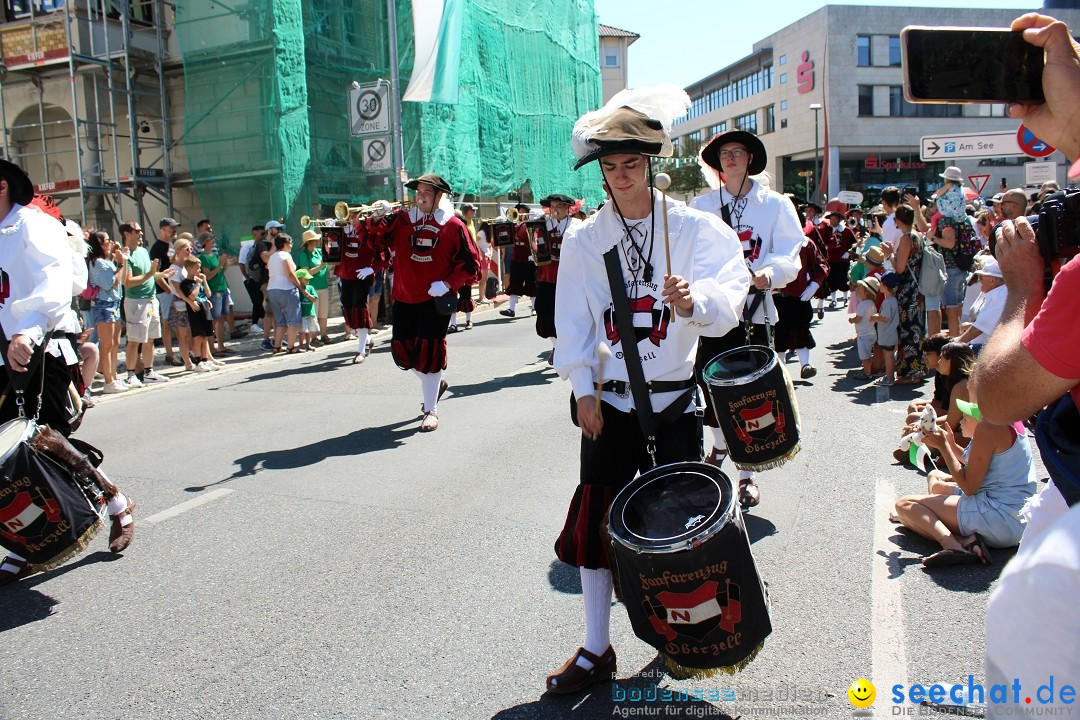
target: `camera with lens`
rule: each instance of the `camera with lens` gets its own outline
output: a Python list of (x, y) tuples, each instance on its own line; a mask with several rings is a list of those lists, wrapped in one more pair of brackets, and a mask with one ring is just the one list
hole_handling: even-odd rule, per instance
[(1066, 188), (1045, 198), (1040, 209), (1036, 231), (1037, 242), (1046, 267), (1045, 286), (1048, 291), (1054, 277), (1062, 265), (1074, 256), (1080, 253), (1080, 188)]

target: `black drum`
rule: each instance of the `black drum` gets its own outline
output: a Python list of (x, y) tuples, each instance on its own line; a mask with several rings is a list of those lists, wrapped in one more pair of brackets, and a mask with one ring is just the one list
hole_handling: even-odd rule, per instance
[(534, 221), (527, 221), (525, 224), (534, 263), (538, 267), (552, 263), (552, 258), (551, 249), (547, 239), (547, 224), (546, 220), (538, 220)]
[(82, 487), (67, 468), (51, 456), (34, 448), (32, 442), (39, 429), (34, 421), (24, 418), (16, 418), (0, 426), (0, 534), (3, 538), (3, 545), (28, 560), (37, 571), (51, 570), (84, 549), (100, 528), (106, 512), (106, 500), (96, 487)]
[(612, 568), (617, 574), (621, 599), (625, 603), (635, 634), (683, 668), (736, 670), (750, 661), (772, 629), (768, 593), (756, 569), (749, 542), (730, 479), (717, 468), (706, 463), (688, 462), (659, 466), (641, 475), (620, 491), (613, 502), (608, 521), (612, 552)]
[(720, 353), (707, 364), (702, 374), (711, 396), (719, 425), (723, 432), (731, 459), (741, 470), (760, 471), (782, 466), (800, 451), (800, 417), (792, 383), (783, 364), (772, 349), (764, 346), (750, 345)]

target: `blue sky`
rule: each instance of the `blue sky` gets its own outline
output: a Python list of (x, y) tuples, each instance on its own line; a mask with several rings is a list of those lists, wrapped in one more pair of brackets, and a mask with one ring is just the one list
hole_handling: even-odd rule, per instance
[[(642, 35), (629, 49), (629, 83), (631, 87), (670, 83), (684, 87), (750, 54), (753, 43), (826, 5), (822, 0), (681, 0), (663, 3), (652, 0), (594, 0), (599, 22)], [(1043, 7), (1040, 0), (905, 0), (865, 0), (859, 3), (830, 3), (909, 7), (951, 7), (956, 8), (1017, 9), (1017, 15)]]

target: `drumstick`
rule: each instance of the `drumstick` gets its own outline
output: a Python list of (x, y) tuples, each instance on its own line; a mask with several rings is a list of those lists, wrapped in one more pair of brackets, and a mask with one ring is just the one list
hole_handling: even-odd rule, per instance
[[(669, 175), (665, 173), (657, 173), (654, 178), (654, 185), (661, 192), (663, 215), (664, 243), (667, 274), (669, 277), (673, 274), (671, 263), (668, 227), (667, 206), (667, 199), (665, 191), (671, 186), (671, 179)], [(670, 321), (674, 323), (677, 316), (675, 304), (673, 304)]]
[(603, 379), (603, 369), (605, 361), (613, 356), (610, 348), (605, 342), (600, 342), (597, 346), (598, 370), (595, 395), (596, 403), (596, 416), (601, 418), (601, 403)]

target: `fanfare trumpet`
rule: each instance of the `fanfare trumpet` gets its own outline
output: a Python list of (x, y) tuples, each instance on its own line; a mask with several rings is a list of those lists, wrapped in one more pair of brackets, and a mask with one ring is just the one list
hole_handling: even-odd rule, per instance
[(336, 218), (318, 218), (314, 219), (307, 215), (303, 215), (299, 220), (300, 226), (306, 229), (310, 227), (320, 228), (329, 227), (334, 227), (338, 226), (339, 222)]
[(373, 214), (381, 215), (402, 207), (411, 207), (411, 203), (394, 202), (390, 202), (383, 200), (379, 200), (370, 205), (350, 206), (345, 201), (341, 201), (335, 204), (334, 209), (335, 219), (343, 221), (348, 219), (350, 213), (356, 213), (365, 216)]

